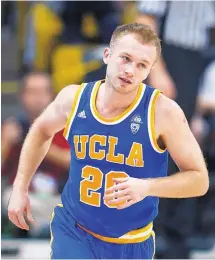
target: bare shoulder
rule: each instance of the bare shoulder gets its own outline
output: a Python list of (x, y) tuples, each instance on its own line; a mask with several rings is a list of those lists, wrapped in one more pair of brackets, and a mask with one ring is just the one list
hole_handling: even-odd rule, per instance
[(60, 102), (65, 102), (72, 101), (74, 98), (76, 92), (80, 86), (81, 85), (69, 85), (65, 87), (58, 93), (55, 100), (57, 100), (55, 101), (62, 103)]
[(167, 97), (162, 94), (160, 94), (156, 103), (156, 115), (160, 117), (161, 119), (166, 121), (171, 120), (181, 119), (185, 117), (184, 114), (184, 113), (180, 106), (173, 100)]
[(66, 114), (67, 117), (71, 109), (72, 104), (74, 100), (74, 98), (78, 89), (79, 89), (80, 85), (69, 85), (65, 87), (59, 92), (54, 101), (54, 104), (57, 110), (62, 112)]
[(187, 121), (183, 111), (179, 105), (173, 100), (167, 97), (162, 94), (161, 93), (158, 97), (156, 104), (155, 111), (155, 121), (158, 134), (159, 133), (161, 133), (166, 130), (172, 128), (177, 127), (183, 124), (187, 124)]

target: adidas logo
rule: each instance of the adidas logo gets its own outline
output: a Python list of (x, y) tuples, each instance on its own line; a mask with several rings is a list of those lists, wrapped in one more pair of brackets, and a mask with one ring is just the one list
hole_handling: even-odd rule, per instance
[(82, 118), (86, 118), (86, 115), (84, 110), (78, 113), (78, 117)]

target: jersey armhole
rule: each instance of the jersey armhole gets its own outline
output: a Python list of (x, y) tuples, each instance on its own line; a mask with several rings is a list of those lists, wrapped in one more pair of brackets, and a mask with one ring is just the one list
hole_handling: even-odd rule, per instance
[(71, 127), (72, 124), (74, 120), (75, 116), (77, 112), (78, 107), (80, 102), (81, 97), (84, 89), (87, 84), (86, 83), (82, 83), (78, 89), (77, 90), (75, 95), (74, 100), (72, 104), (71, 110), (69, 116), (67, 120), (63, 134), (66, 140), (68, 140)]
[(158, 144), (156, 139), (155, 122), (155, 105), (157, 100), (160, 93), (162, 93), (162, 92), (156, 89), (152, 94), (151, 98), (150, 99), (148, 111), (148, 129), (150, 141), (153, 148), (156, 152), (161, 153), (163, 153), (167, 150), (165, 149), (161, 149)]

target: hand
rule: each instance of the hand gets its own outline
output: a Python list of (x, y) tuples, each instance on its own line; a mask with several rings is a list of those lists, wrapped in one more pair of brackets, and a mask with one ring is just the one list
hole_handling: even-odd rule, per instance
[(142, 200), (147, 196), (149, 196), (149, 181), (145, 179), (140, 179), (128, 177), (126, 178), (118, 178), (114, 179), (115, 185), (107, 189), (106, 188), (104, 199), (105, 203), (111, 206), (116, 205), (117, 205), (117, 209), (123, 209), (128, 207)]
[(19, 142), (21, 139), (22, 134), (22, 130), (20, 126), (19, 126), (14, 118), (8, 118), (4, 123), (2, 127), (2, 136), (6, 142), (12, 145), (13, 145)]
[(34, 220), (31, 213), (30, 202), (27, 192), (19, 191), (21, 190), (14, 189), (11, 194), (9, 201), (8, 210), (8, 216), (11, 222), (21, 229), (24, 229), (29, 230), (29, 227), (24, 217), (24, 213), (26, 214), (27, 220), (31, 222), (32, 224), (34, 221)]
[(156, 88), (160, 90), (168, 97), (172, 99), (175, 99), (177, 95), (177, 92), (174, 81), (173, 80), (167, 71), (164, 70), (160, 71), (153, 71), (153, 69), (149, 76), (149, 84), (154, 88)]

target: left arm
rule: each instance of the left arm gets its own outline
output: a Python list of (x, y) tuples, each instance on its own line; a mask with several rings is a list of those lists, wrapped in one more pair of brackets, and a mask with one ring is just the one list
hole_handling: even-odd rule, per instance
[(185, 198), (205, 195), (209, 187), (209, 180), (208, 173), (201, 150), (190, 129), (183, 112), (179, 106), (173, 101), (163, 95), (159, 95), (156, 105), (155, 118), (155, 127), (157, 135), (157, 139), (159, 138), (164, 144), (180, 170), (179, 172), (167, 177), (148, 179), (141, 179), (131, 178), (115, 179), (116, 185), (106, 190), (105, 200), (109, 200), (110, 202), (115, 198), (114, 202), (119, 203), (126, 200), (127, 202), (117, 208), (122, 209), (131, 206), (131, 205), (144, 199), (145, 197), (150, 196), (170, 198)]
[(205, 161), (200, 148), (191, 131), (184, 114), (180, 107), (173, 101), (161, 95), (160, 96), (156, 106), (155, 125), (161, 139), (165, 145), (170, 155), (180, 170), (180, 172), (164, 178), (158, 178), (149, 180), (149, 192), (151, 196), (174, 198), (184, 198), (204, 195), (208, 191), (209, 183), (208, 172), (205, 163)]

